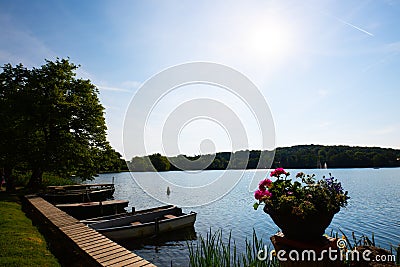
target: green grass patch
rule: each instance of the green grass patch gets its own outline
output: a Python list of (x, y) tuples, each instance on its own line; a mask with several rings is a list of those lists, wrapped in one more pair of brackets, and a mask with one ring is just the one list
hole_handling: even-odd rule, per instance
[(43, 187), (52, 186), (56, 186), (61, 185), (59, 186), (65, 185), (69, 185), (76, 184), (76, 181), (72, 181), (74, 180), (70, 178), (63, 178), (53, 174), (49, 173), (44, 173), (43, 176)]
[(25, 214), (21, 209), (18, 197), (10, 195), (4, 192), (0, 192), (0, 249), (1, 253), (0, 262), (0, 266), (60, 266), (57, 260), (48, 249), (45, 239), (39, 232), (37, 228), (33, 226), (31, 220), (25, 216)]

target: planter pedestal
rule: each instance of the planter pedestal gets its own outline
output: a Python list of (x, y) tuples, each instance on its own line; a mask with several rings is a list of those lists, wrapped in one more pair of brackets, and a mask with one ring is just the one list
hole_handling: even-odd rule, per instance
[[(339, 260), (340, 254), (337, 244), (337, 238), (325, 237), (317, 242), (304, 242), (297, 240), (292, 240), (285, 237), (282, 232), (280, 232), (270, 237), (280, 264), (283, 267), (301, 267), (305, 266), (316, 267), (338, 267), (345, 266), (343, 262)], [(332, 250), (331, 254), (337, 256), (336, 260), (331, 260), (329, 257), (329, 250)], [(286, 261), (280, 260), (278, 256), (287, 260)], [(315, 252), (315, 258), (312, 252), (309, 251), (311, 250)], [(292, 260), (293, 259), (300, 259), (298, 260)], [(332, 251), (336, 250), (336, 252)], [(292, 259), (290, 257), (291, 254)]]

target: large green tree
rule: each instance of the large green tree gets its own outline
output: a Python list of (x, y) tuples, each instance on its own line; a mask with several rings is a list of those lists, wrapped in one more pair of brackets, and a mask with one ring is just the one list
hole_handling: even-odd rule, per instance
[[(5, 169), (8, 164), (12, 170), (14, 164), (24, 162), (33, 171), (28, 185), (34, 189), (41, 185), (43, 172), (47, 171), (66, 177), (75, 175), (88, 180), (101, 170), (105, 169), (119, 161), (117, 154), (110, 146), (106, 139), (106, 128), (104, 116), (104, 109), (98, 98), (98, 89), (88, 80), (76, 78), (76, 71), (78, 67), (66, 59), (59, 59), (55, 61), (48, 61), (39, 68), (28, 70), (20, 65), (14, 68), (9, 64), (4, 66), (1, 75), (1, 92), (6, 92), (1, 95), (2, 113), (8, 115), (6, 128), (0, 132), (2, 143), (10, 144), (1, 151), (0, 157)], [(11, 149), (17, 144), (17, 149)]]
[(13, 191), (15, 186), (12, 172), (16, 165), (20, 164), (22, 160), (22, 156), (25, 151), (25, 144), (27, 140), (26, 130), (27, 132), (26, 116), (23, 115), (29, 112), (24, 104), (26, 99), (25, 88), (28, 82), (29, 71), (20, 64), (14, 67), (9, 64), (5, 64), (2, 69), (4, 70), (0, 73), (0, 149), (1, 175), (5, 177), (7, 182), (7, 191)]

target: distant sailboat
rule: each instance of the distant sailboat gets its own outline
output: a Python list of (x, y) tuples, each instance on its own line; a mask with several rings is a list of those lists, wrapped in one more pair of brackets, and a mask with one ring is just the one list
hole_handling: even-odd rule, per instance
[(327, 163), (325, 161), (323, 169), (328, 169)]

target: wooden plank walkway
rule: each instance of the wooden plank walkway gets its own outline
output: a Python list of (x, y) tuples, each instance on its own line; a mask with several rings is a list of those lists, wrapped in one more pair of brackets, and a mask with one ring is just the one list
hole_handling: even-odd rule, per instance
[(81, 223), (76, 219), (62, 211), (40, 197), (33, 195), (30, 196), (26, 196), (27, 201), (44, 217), (55, 227), (59, 229), (64, 234), (66, 238), (74, 242), (81, 251), (89, 257), (93, 259), (97, 266), (128, 266), (139, 267), (143, 266), (148, 267), (157, 267), (151, 263), (109, 239), (103, 235)]

